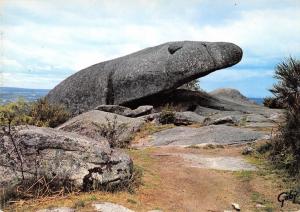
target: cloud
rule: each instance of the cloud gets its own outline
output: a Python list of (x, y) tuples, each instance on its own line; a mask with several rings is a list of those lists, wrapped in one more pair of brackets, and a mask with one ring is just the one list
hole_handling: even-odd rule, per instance
[[(173, 1), (155, 0), (151, 1), (143, 0), (114, 0), (110, 1), (88, 0), (68, 0), (64, 3), (56, 0), (49, 1), (27, 0), (2, 0), (4, 3), (2, 20), (0, 24), (3, 28), (3, 47), (6, 60), (1, 67), (4, 73), (23, 73), (33, 76), (26, 85), (38, 87), (39, 83), (39, 77), (43, 78), (47, 76), (52, 83), (46, 84), (51, 88), (62, 79), (81, 69), (93, 64), (127, 54), (146, 47), (157, 45), (164, 42), (178, 40), (228, 41), (240, 45), (244, 51), (244, 57), (240, 64), (229, 69), (220, 71), (208, 76), (204, 80), (212, 83), (216, 81), (228, 82), (227, 78), (236, 79), (230, 83), (236, 83), (244, 77), (248, 79), (258, 77), (266, 82), (270, 81), (272, 68), (285, 57), (290, 55), (300, 57), (300, 10), (298, 1), (287, 0), (283, 2), (275, 0), (271, 5), (269, 1), (245, 1), (233, 0), (212, 2), (207, 0)], [(5, 79), (12, 76), (6, 74), (3, 81), (5, 86), (10, 81)], [(13, 84), (17, 86), (21, 79), (16, 80)], [(24, 75), (15, 75), (15, 79)]]
[(251, 78), (262, 78), (271, 77), (274, 75), (274, 71), (272, 70), (261, 70), (241, 69), (237, 69), (231, 68), (233, 69), (229, 69), (219, 70), (211, 74), (210, 74), (203, 78), (206, 82), (216, 83), (221, 82), (234, 82), (244, 80)]

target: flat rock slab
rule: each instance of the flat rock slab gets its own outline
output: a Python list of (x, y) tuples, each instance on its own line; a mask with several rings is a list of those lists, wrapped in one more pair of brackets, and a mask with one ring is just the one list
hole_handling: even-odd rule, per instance
[(108, 202), (104, 202), (102, 203), (97, 203), (93, 204), (93, 205), (96, 210), (96, 211), (107, 212), (134, 212), (134, 211), (127, 208), (121, 205), (116, 204)]
[(230, 156), (215, 157), (203, 155), (193, 154), (181, 153), (177, 153), (179, 154), (174, 154), (172, 155), (178, 156), (184, 159), (185, 162), (191, 167), (202, 168), (206, 168), (219, 170), (236, 171), (240, 171), (245, 170), (252, 171), (256, 170), (256, 167), (248, 163), (241, 158), (239, 157), (228, 157)]
[(186, 127), (177, 127), (170, 129), (164, 130), (160, 132), (153, 134), (149, 141), (147, 145), (152, 146), (180, 145), (193, 145), (206, 143), (223, 144), (239, 144), (251, 142), (266, 137), (266, 134), (262, 132), (254, 131), (253, 130), (234, 127), (221, 125), (213, 125), (211, 126), (207, 126), (198, 128)]

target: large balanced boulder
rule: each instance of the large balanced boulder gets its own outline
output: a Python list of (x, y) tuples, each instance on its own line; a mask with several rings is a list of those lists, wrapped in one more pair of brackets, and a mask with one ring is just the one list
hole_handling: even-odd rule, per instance
[(81, 190), (89, 190), (99, 188), (106, 186), (116, 186), (125, 182), (132, 176), (132, 161), (128, 155), (119, 150), (111, 149), (107, 141), (98, 141), (76, 134), (49, 128), (42, 128), (30, 126), (19, 128), (13, 135), (13, 139), (22, 158), (23, 166), (21, 166), (20, 160), (18, 155), (14, 148), (9, 136), (2, 136), (0, 139), (0, 168), (1, 172), (0, 179), (0, 187), (4, 188), (8, 186), (12, 186), (18, 184), (21, 178), (21, 167), (23, 167), (25, 178), (29, 181), (43, 177), (52, 182), (63, 182), (67, 181), (73, 188)]
[(66, 79), (49, 92), (47, 98), (51, 103), (64, 104), (70, 109), (73, 114), (77, 114), (94, 108), (99, 105), (107, 104), (114, 105), (128, 105), (155, 94), (160, 93), (174, 89), (188, 82), (208, 74), (216, 70), (232, 66), (240, 61), (242, 57), (242, 50), (236, 44), (221, 42), (206, 42), (183, 41), (179, 42), (171, 42), (148, 48), (126, 56), (93, 65), (74, 74)]

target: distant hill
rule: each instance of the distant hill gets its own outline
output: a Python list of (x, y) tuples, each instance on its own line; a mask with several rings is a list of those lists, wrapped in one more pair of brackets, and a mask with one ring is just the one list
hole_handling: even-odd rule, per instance
[(24, 88), (6, 87), (0, 87), (0, 104), (4, 104), (10, 102), (15, 101), (19, 98), (23, 98), (28, 101), (33, 101), (46, 95), (50, 90), (48, 89), (30, 89)]

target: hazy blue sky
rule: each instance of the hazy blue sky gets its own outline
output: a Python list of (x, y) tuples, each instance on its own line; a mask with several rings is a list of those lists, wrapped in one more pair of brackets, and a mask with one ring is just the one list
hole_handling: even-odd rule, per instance
[(245, 51), (242, 61), (237, 65), (228, 69), (220, 70), (201, 79), (200, 84), (203, 89), (210, 91), (216, 88), (225, 87), (237, 88), (244, 94), (251, 97), (261, 97), (269, 95), (268, 90), (274, 82), (272, 78), (274, 67), (284, 58), (291, 55), (300, 59), (300, 0), (186, 0), (182, 1), (170, 0), (102, 0), (0, 0), (0, 27), (1, 31), (0, 48), (1, 86), (8, 86), (34, 88), (52, 88), (66, 77), (87, 66), (133, 52), (145, 47), (157, 45), (163, 42), (181, 40), (216, 41), (226, 41), (238, 44)]

